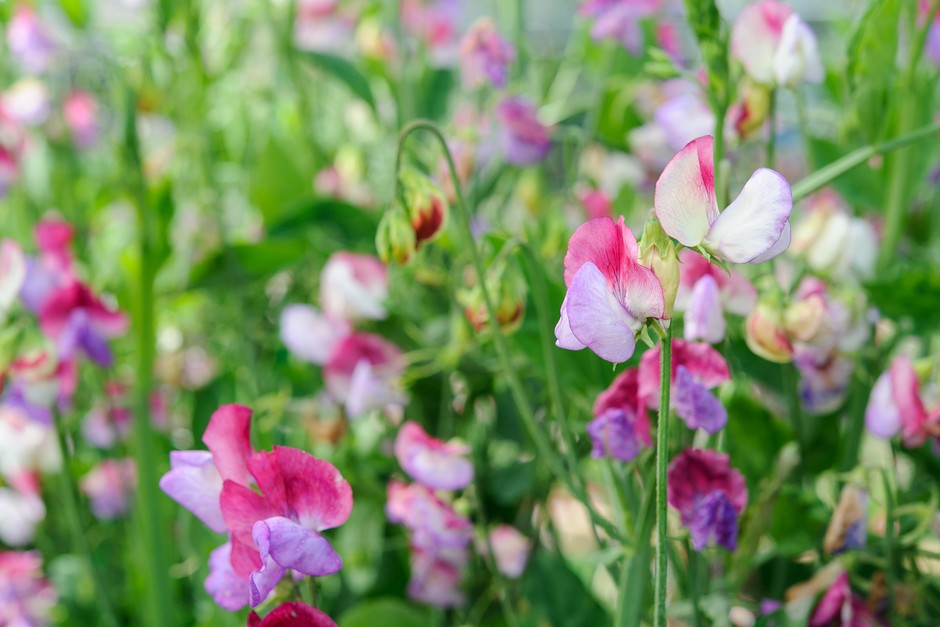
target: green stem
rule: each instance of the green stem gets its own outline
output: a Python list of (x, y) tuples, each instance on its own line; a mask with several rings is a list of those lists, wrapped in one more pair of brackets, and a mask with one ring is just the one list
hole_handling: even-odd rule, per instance
[(62, 458), (62, 470), (58, 481), (60, 494), (59, 504), (64, 511), (72, 538), (73, 548), (81, 555), (92, 578), (97, 599), (97, 607), (101, 614), (102, 623), (110, 627), (117, 627), (119, 623), (116, 618), (101, 575), (95, 565), (91, 549), (88, 543), (81, 520), (78, 492), (70, 472), (70, 461), (71, 457), (69, 453), (68, 438), (61, 416), (56, 411), (53, 420)]
[[(622, 542), (626, 540), (622, 532), (595, 511), (591, 504), (586, 490), (572, 479), (571, 475), (564, 466), (546, 435), (539, 426), (516, 371), (512, 365), (506, 337), (494, 325), (491, 332), (496, 347), (497, 357), (523, 424), (535, 444), (539, 456), (547, 461), (556, 477), (563, 481), (574, 496), (584, 504), (594, 524), (600, 526), (610, 537)], [(455, 192), (460, 225), (482, 295), (488, 320), (497, 321), (495, 302), (485, 281), (485, 267), (473, 236), (470, 219), (454, 160), (442, 132), (433, 122), (418, 119), (408, 123), (400, 132), (395, 174), (399, 190), (398, 175), (404, 143), (411, 134), (419, 130), (430, 132), (439, 143), (446, 159)]]
[(841, 158), (817, 170), (792, 186), (792, 197), (794, 202), (798, 201), (827, 185), (836, 179), (877, 155), (888, 153), (936, 136), (940, 131), (940, 123), (932, 123), (889, 141), (876, 144), (867, 145), (857, 149)]
[(153, 370), (155, 355), (155, 321), (154, 282), (156, 270), (153, 257), (153, 212), (149, 206), (147, 189), (141, 163), (136, 121), (136, 96), (132, 91), (128, 95), (126, 127), (126, 153), (138, 217), (139, 241), (139, 253), (138, 296), (133, 324), (136, 342), (137, 370), (133, 432), (138, 475), (137, 506), (136, 516), (140, 525), (144, 541), (147, 576), (147, 603), (142, 609), (146, 617), (143, 622), (159, 627), (177, 624), (174, 617), (169, 586), (169, 568), (163, 533), (168, 527), (162, 523), (161, 508), (158, 499), (154, 434), (150, 419), (150, 397), (153, 385)]
[(657, 533), (656, 556), (655, 605), (655, 617), (654, 624), (658, 627), (666, 627), (666, 598), (668, 550), (667, 523), (668, 506), (667, 501), (667, 484), (668, 448), (670, 405), (671, 369), (672, 324), (667, 329), (661, 345), (660, 382), (660, 401), (656, 441), (656, 523)]
[(768, 123), (769, 127), (768, 131), (769, 133), (766, 148), (766, 167), (773, 169), (775, 162), (776, 132), (776, 111), (777, 89), (771, 89), (769, 98)]
[(727, 181), (723, 180), (722, 166), (724, 158), (724, 124), (727, 108), (722, 106), (714, 107), (716, 118), (714, 136), (713, 140), (714, 184), (716, 196), (720, 206), (726, 206), (727, 202)]
[[(894, 529), (895, 525), (894, 514), (895, 497), (893, 485), (887, 470), (883, 470), (882, 475), (883, 484), (885, 491), (886, 506), (885, 511), (885, 534), (884, 538), (885, 546), (887, 588), (886, 593), (886, 599), (889, 615), (893, 613), (893, 602), (896, 578), (895, 571), (896, 562), (895, 555)], [(893, 449), (891, 461), (896, 462)]]

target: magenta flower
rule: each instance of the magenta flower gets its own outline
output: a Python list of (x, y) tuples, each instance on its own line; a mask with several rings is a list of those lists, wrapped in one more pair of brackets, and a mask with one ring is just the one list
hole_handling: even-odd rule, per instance
[(51, 623), (52, 611), (58, 602), (57, 592), (42, 572), (42, 557), (38, 551), (2, 551), (0, 555), (0, 625), (12, 627), (39, 627)]
[(263, 619), (254, 612), (249, 613), (247, 627), (336, 627), (336, 623), (326, 614), (318, 609), (297, 601), (289, 601), (281, 604), (266, 615)]
[(569, 290), (562, 304), (560, 320), (555, 328), (556, 346), (570, 350), (579, 350), (588, 347), (600, 357), (613, 363), (621, 363), (630, 358), (635, 350), (635, 336), (651, 318), (663, 318), (665, 303), (662, 287), (653, 272), (638, 262), (638, 246), (634, 236), (621, 217), (616, 224), (609, 218), (600, 218), (586, 222), (578, 228), (572, 236), (565, 259), (565, 281)]
[(447, 443), (429, 436), (418, 423), (408, 421), (401, 426), (395, 441), (395, 455), (401, 466), (414, 480), (432, 489), (449, 490), (458, 490), (467, 486), (473, 479), (473, 464), (465, 457), (471, 450), (465, 445)]
[(594, 20), (591, 30), (591, 37), (596, 41), (607, 39), (614, 39), (634, 54), (638, 54), (641, 48), (642, 40), (641, 20), (651, 16), (661, 8), (662, 0), (585, 0), (580, 7), (579, 12), (590, 17)]
[(686, 449), (677, 456), (669, 466), (667, 483), (668, 503), (679, 511), (682, 524), (689, 529), (695, 550), (700, 551), (713, 539), (720, 545), (732, 551), (736, 548), (738, 529), (737, 516), (741, 514), (746, 506), (748, 497), (743, 475), (730, 466), (728, 456), (708, 450)]
[[(672, 348), (672, 387), (671, 406), (690, 429), (702, 429), (709, 433), (717, 433), (727, 423), (727, 412), (710, 390), (731, 379), (727, 364), (721, 355), (707, 344), (689, 343), (674, 338)], [(660, 347), (647, 351), (641, 359), (639, 370), (639, 395), (649, 407), (659, 408), (660, 366)]]
[(66, 123), (69, 128), (73, 142), (78, 149), (86, 150), (94, 146), (97, 142), (101, 132), (99, 119), (99, 104), (93, 95), (85, 91), (75, 90), (68, 94), (63, 105), (63, 113)]
[(254, 607), (267, 598), (288, 569), (312, 576), (322, 576), (339, 572), (343, 561), (320, 532), (339, 526), (348, 519), (353, 503), (351, 488), (333, 465), (297, 449), (275, 446), (272, 453), (260, 452), (248, 457), (248, 471), (261, 490), (260, 494), (245, 485), (229, 479), (224, 480), (220, 502), (225, 523), (232, 535), (232, 567), (237, 575), (249, 578), (249, 604)]
[(840, 625), (844, 627), (876, 627), (882, 624), (870, 613), (865, 599), (853, 593), (850, 586), (847, 572), (843, 571), (835, 580), (820, 600), (809, 619), (808, 627), (826, 627), (832, 625)]
[(543, 160), (551, 148), (551, 130), (539, 122), (535, 106), (527, 99), (520, 97), (510, 97), (502, 100), (497, 106), (495, 111), (500, 127), (499, 135), (501, 148), (508, 163), (519, 166), (535, 165)]
[(515, 61), (516, 53), (511, 43), (501, 36), (492, 20), (488, 17), (481, 17), (471, 26), (461, 42), (460, 49), (463, 84), (465, 88), (476, 88), (488, 83), (500, 89), (506, 85), (509, 65)]
[(821, 82), (824, 76), (824, 69), (819, 55), (815, 36), (802, 19), (794, 13), (791, 7), (776, 0), (764, 0), (747, 6), (740, 13), (733, 26), (731, 38), (731, 55), (742, 63), (748, 76), (757, 83), (794, 86), (804, 81), (815, 83)]
[(86, 286), (74, 279), (50, 293), (43, 303), (39, 314), (41, 328), (47, 336), (55, 341), (61, 360), (70, 361), (79, 349), (94, 362), (104, 367), (109, 367), (114, 360), (107, 339), (121, 335), (127, 330), (128, 320), (124, 314), (107, 306)]
[(134, 459), (124, 459), (103, 461), (89, 471), (80, 481), (80, 488), (89, 499), (92, 512), (98, 520), (112, 520), (122, 516), (128, 512), (132, 493), (136, 490), (137, 474)]
[(882, 439), (889, 439), (900, 433), (905, 446), (912, 448), (922, 445), (930, 434), (936, 435), (936, 425), (929, 424), (927, 412), (920, 397), (920, 384), (911, 362), (907, 357), (899, 356), (893, 360), (888, 370), (880, 376), (873, 387), (866, 411), (866, 426), (873, 435)]
[(330, 319), (351, 321), (366, 320), (380, 320), (385, 318), (387, 314), (384, 303), (388, 295), (388, 269), (377, 257), (343, 251), (332, 254), (321, 272), (320, 301), (324, 312)]
[(792, 209), (791, 189), (780, 173), (764, 168), (756, 170), (737, 198), (723, 212), (719, 212), (714, 184), (713, 139), (706, 135), (690, 142), (667, 165), (656, 185), (654, 201), (655, 211), (664, 231), (688, 248), (702, 247), (708, 253), (735, 263), (761, 263), (786, 250), (790, 240), (789, 216)]
[(334, 348), (331, 356), (324, 368), (324, 377), (328, 391), (335, 401), (345, 405), (351, 416), (357, 417), (374, 410), (380, 410), (389, 405), (401, 404), (405, 401), (401, 388), (400, 378), (404, 368), (403, 356), (398, 348), (380, 336), (364, 333), (355, 333), (342, 339)]
[(20, 3), (15, 9), (7, 28), (7, 40), (10, 51), (16, 61), (26, 72), (36, 74), (42, 73), (54, 59), (56, 52), (56, 48), (44, 25), (40, 21), (31, 7)]
[(618, 376), (607, 389), (600, 394), (595, 402), (593, 411), (595, 419), (587, 425), (587, 430), (592, 442), (592, 458), (608, 457), (626, 462), (632, 461), (643, 449), (649, 447), (651, 443), (649, 420), (646, 409), (639, 397), (638, 380), (639, 371), (634, 368), (625, 371)]

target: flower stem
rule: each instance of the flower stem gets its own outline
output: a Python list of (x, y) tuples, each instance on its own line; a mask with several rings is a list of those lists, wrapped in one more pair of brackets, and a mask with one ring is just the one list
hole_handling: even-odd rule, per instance
[(146, 580), (147, 602), (142, 609), (146, 618), (143, 622), (159, 627), (177, 624), (174, 618), (169, 586), (169, 569), (163, 533), (167, 527), (162, 524), (161, 509), (158, 502), (156, 465), (154, 447), (154, 435), (150, 419), (150, 396), (153, 384), (153, 370), (155, 354), (155, 321), (154, 282), (156, 271), (154, 260), (154, 244), (152, 240), (155, 230), (152, 224), (154, 213), (149, 205), (147, 189), (142, 167), (136, 123), (136, 95), (130, 91), (128, 98), (125, 125), (125, 148), (130, 174), (132, 192), (137, 209), (139, 258), (136, 310), (133, 317), (137, 363), (133, 432), (138, 475), (137, 506), (136, 515), (144, 541), (147, 576)]
[(773, 169), (775, 162), (776, 136), (776, 111), (777, 89), (771, 89), (769, 98), (768, 123), (768, 137), (766, 147), (766, 167)]
[(59, 504), (64, 511), (72, 538), (73, 547), (81, 556), (84, 560), (93, 582), (97, 599), (97, 607), (100, 612), (102, 624), (111, 627), (117, 627), (119, 623), (116, 618), (102, 578), (94, 563), (94, 559), (81, 522), (78, 493), (70, 471), (70, 458), (67, 433), (61, 416), (55, 411), (53, 420), (62, 459), (62, 471), (58, 481), (60, 494), (59, 499)]
[(441, 130), (431, 121), (420, 119), (409, 123), (400, 131), (395, 175), (398, 188), (398, 174), (404, 143), (412, 133), (421, 130), (431, 133), (438, 141), (446, 159), (455, 191), (457, 211), (460, 215), (460, 225), (482, 295), (488, 319), (491, 323), (491, 331), (500, 365), (523, 424), (535, 444), (539, 457), (545, 459), (551, 467), (554, 474), (586, 508), (594, 524), (602, 528), (611, 538), (622, 542), (626, 540), (622, 531), (596, 512), (590, 502), (587, 491), (582, 484), (574, 481), (557, 454), (547, 436), (539, 426), (516, 371), (512, 365), (506, 338), (494, 324), (497, 319), (495, 302), (485, 281), (485, 267), (472, 232), (469, 212), (467, 208), (454, 160)]
[(666, 627), (666, 599), (668, 543), (667, 534), (667, 486), (668, 446), (670, 407), (672, 324), (666, 330), (666, 334), (661, 344), (660, 383), (660, 401), (656, 442), (656, 527), (657, 531), (655, 595), (655, 615), (654, 626), (659, 627)]

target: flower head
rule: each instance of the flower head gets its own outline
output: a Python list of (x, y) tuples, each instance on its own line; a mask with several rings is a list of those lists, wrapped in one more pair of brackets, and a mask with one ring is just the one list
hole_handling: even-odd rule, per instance
[(281, 604), (266, 615), (263, 619), (254, 612), (249, 613), (247, 627), (336, 627), (336, 623), (326, 614), (318, 609), (297, 601), (289, 601)]
[(335, 253), (328, 260), (321, 273), (320, 297), (323, 310), (330, 318), (349, 321), (364, 320), (380, 320), (385, 318), (387, 314), (384, 304), (388, 294), (388, 272), (386, 267), (377, 257), (344, 251)]
[(42, 572), (42, 557), (37, 551), (2, 551), (0, 555), (0, 624), (15, 627), (41, 626), (49, 623), (52, 611), (58, 600), (56, 591)]
[(496, 115), (500, 125), (500, 142), (506, 161), (511, 164), (519, 166), (533, 165), (540, 162), (548, 153), (551, 147), (551, 131), (538, 120), (535, 107), (529, 100), (519, 97), (510, 97), (501, 101), (496, 108)]
[(627, 462), (635, 458), (644, 449), (651, 445), (650, 426), (646, 408), (639, 395), (639, 369), (633, 368), (623, 372), (596, 399), (593, 410), (595, 419), (586, 426), (592, 442), (592, 457), (609, 457)]
[(616, 224), (611, 218), (598, 218), (582, 224), (572, 236), (565, 259), (565, 281), (569, 289), (561, 308), (561, 317), (555, 328), (556, 346), (571, 350), (578, 350), (588, 347), (603, 359), (615, 363), (626, 361), (634, 353), (635, 337), (650, 318), (662, 318), (666, 309), (662, 287), (653, 271), (639, 263), (637, 240), (621, 218)]
[(714, 184), (713, 138), (706, 136), (694, 140), (685, 146), (666, 166), (656, 185), (654, 204), (656, 214), (665, 232), (687, 247), (701, 247), (709, 253), (735, 263), (761, 263), (784, 251), (790, 243), (789, 215), (792, 209), (790, 186), (778, 172), (764, 168), (758, 169), (751, 177), (739, 195), (723, 212), (719, 212)]
[(712, 539), (729, 550), (735, 550), (738, 530), (737, 516), (742, 513), (747, 503), (747, 492), (743, 476), (729, 464), (729, 456), (705, 450), (686, 449), (675, 458), (668, 468), (668, 503), (679, 511), (682, 523), (689, 528), (695, 549), (701, 551)]
[(640, 21), (654, 14), (660, 7), (662, 0), (585, 0), (580, 7), (579, 12), (594, 19), (590, 34), (594, 40), (615, 39), (628, 50), (635, 54), (639, 53), (642, 42), (642, 31), (640, 27)]
[(893, 360), (888, 370), (880, 376), (873, 387), (865, 415), (867, 428), (875, 437), (888, 439), (900, 433), (905, 447), (916, 447), (922, 445), (928, 437), (928, 415), (920, 396), (920, 384), (912, 363), (907, 357), (899, 356)]
[(805, 80), (814, 83), (821, 82), (824, 72), (813, 33), (805, 23), (793, 11), (791, 7), (776, 0), (763, 0), (747, 6), (740, 13), (733, 26), (731, 38), (731, 55), (742, 63), (749, 77), (758, 83), (794, 86)]
[(284, 308), (280, 317), (280, 335), (284, 344), (293, 355), (306, 362), (321, 365), (326, 364), (337, 344), (352, 331), (350, 324), (345, 320), (326, 316), (313, 306), (299, 304), (291, 304)]
[(464, 87), (473, 88), (489, 83), (496, 88), (504, 87), (507, 81), (508, 67), (516, 58), (515, 50), (511, 43), (501, 36), (492, 20), (486, 16), (479, 19), (471, 26), (461, 42), (460, 48), (461, 58), (461, 69)]
[(19, 4), (15, 9), (7, 28), (7, 41), (13, 57), (22, 68), (29, 73), (38, 74), (44, 72), (54, 58), (56, 53), (56, 46), (47, 31), (46, 27), (39, 19), (32, 8), (25, 4)]
[(136, 466), (133, 459), (105, 460), (90, 470), (80, 481), (80, 488), (89, 497), (92, 513), (100, 520), (109, 520), (121, 517), (129, 510), (131, 496), (136, 487)]
[(96, 144), (100, 136), (99, 109), (98, 103), (94, 96), (88, 92), (75, 90), (66, 97), (63, 107), (64, 118), (70, 130), (73, 141), (77, 148), (84, 150), (91, 148)]
[(510, 579), (517, 579), (524, 573), (530, 550), (530, 540), (511, 525), (501, 524), (492, 529), (488, 535), (488, 541), (478, 541), (478, 550), (485, 555), (492, 548), (498, 570), (506, 577)]
[(395, 455), (403, 469), (415, 480), (431, 489), (458, 490), (467, 486), (473, 480), (473, 465), (466, 457), (469, 452), (469, 446), (444, 442), (428, 435), (418, 423), (408, 421), (401, 426), (395, 441)]

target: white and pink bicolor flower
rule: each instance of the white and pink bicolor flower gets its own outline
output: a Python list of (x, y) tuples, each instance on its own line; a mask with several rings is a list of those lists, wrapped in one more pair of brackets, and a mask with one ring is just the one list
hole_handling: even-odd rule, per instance
[(555, 328), (556, 346), (570, 350), (579, 350), (588, 347), (600, 357), (613, 363), (621, 363), (630, 358), (635, 348), (635, 338), (649, 319), (662, 318), (666, 309), (662, 286), (652, 271), (639, 263), (636, 238), (621, 218), (615, 223), (611, 218), (598, 218), (587, 222), (578, 228), (571, 238), (565, 260), (565, 281), (569, 289), (561, 308), (561, 317)]
[(470, 449), (465, 445), (445, 442), (431, 436), (417, 423), (410, 421), (402, 425), (395, 440), (394, 452), (401, 466), (413, 479), (430, 488), (444, 490), (458, 490), (464, 488), (472, 481), (474, 473), (472, 463), (465, 458)]
[(320, 297), (323, 310), (331, 319), (352, 321), (361, 320), (380, 320), (385, 318), (387, 314), (384, 303), (388, 295), (388, 269), (378, 258), (368, 255), (342, 251), (334, 254), (328, 260), (321, 273)]
[(806, 23), (787, 5), (775, 0), (764, 0), (745, 7), (736, 20), (732, 30), (731, 43), (731, 55), (740, 61), (749, 77), (755, 81), (762, 84), (793, 87), (802, 82), (820, 83), (824, 76), (824, 69), (821, 61), (815, 36)]
[(686, 247), (702, 249), (710, 254), (734, 263), (761, 263), (785, 251), (790, 241), (789, 217), (792, 210), (792, 197), (790, 187), (784, 177), (773, 170), (761, 168), (754, 172), (736, 199), (723, 211), (719, 211), (714, 181), (713, 138), (705, 135), (690, 142), (668, 163), (656, 185), (654, 200), (655, 213), (665, 232)]

